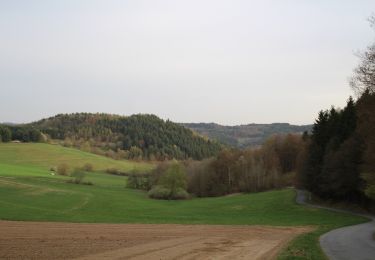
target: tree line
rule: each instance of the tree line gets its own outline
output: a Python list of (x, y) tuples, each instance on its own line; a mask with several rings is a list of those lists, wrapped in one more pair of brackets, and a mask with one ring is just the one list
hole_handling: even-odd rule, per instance
[(341, 200), (366, 203), (367, 198), (375, 199), (374, 193), (375, 189), (375, 160), (375, 93), (367, 90), (355, 101), (350, 97), (345, 108), (341, 109), (332, 108), (326, 111), (321, 111), (314, 125), (312, 133), (306, 140), (306, 152), (303, 164), (299, 170), (301, 184), (306, 188), (315, 194), (326, 199)]
[(276, 135), (267, 140), (261, 148), (240, 150), (236, 149), (229, 149), (221, 151), (217, 157), (199, 162), (192, 162), (187, 164), (188, 186), (188, 191), (195, 195), (200, 197), (213, 196), (220, 196), (233, 193), (242, 192), (258, 192), (267, 190), (295, 185), (295, 173), (299, 163), (303, 149), (303, 143), (302, 136), (297, 134), (289, 134), (287, 135)]
[(0, 125), (0, 142), (20, 141), (21, 142), (38, 142), (43, 140), (43, 136), (41, 132), (33, 127), (20, 125), (21, 126), (16, 126)]
[(150, 197), (162, 199), (178, 199), (187, 198), (190, 196), (203, 197), (220, 196), (240, 192), (256, 192), (295, 185), (295, 174), (298, 167), (304, 151), (304, 145), (303, 136), (296, 134), (290, 134), (288, 135), (276, 135), (272, 137), (260, 148), (243, 150), (235, 149), (224, 149), (219, 152), (217, 156), (200, 161), (191, 160), (166, 162), (160, 163), (151, 173), (142, 175), (135, 173), (128, 177), (128, 188), (144, 189), (149, 192)]
[[(306, 140), (306, 149), (304, 162), (299, 170), (301, 185), (320, 197), (327, 199), (350, 201), (367, 205), (371, 204), (375, 198), (375, 42), (360, 55), (361, 61), (354, 73), (351, 84), (357, 95), (357, 100), (350, 97), (344, 109), (333, 108), (320, 112), (313, 128), (312, 133)], [(375, 19), (372, 17), (372, 25), (375, 26)]]

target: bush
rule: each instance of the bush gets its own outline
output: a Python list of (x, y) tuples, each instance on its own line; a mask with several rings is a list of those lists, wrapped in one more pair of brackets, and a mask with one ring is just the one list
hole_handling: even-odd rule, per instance
[(150, 181), (149, 180), (149, 176), (132, 173), (134, 174), (129, 175), (127, 179), (127, 182), (126, 187), (129, 188), (134, 189), (149, 190), (150, 188), (150, 184), (149, 186)]
[(156, 168), (153, 169), (150, 173), (150, 186), (154, 186), (157, 185), (161, 177), (167, 170), (170, 164), (170, 163), (164, 161), (164, 162), (159, 163)]
[(58, 165), (57, 168), (57, 172), (59, 175), (68, 176), (69, 174), (69, 168), (68, 164), (64, 163), (62, 163)]
[(73, 143), (71, 139), (69, 138), (65, 138), (65, 139), (62, 144), (64, 147), (72, 147), (73, 145)]
[(178, 188), (175, 193), (173, 197), (172, 198), (172, 199), (181, 200), (190, 198), (190, 197), (189, 193), (185, 190), (181, 188)]
[(105, 156), (113, 159), (116, 159), (116, 154), (113, 150), (109, 150), (105, 152)]
[(183, 165), (182, 165), (177, 162), (173, 162), (163, 174), (160, 178), (158, 184), (163, 186), (171, 191), (171, 198), (176, 193), (179, 188), (183, 189), (185, 190), (187, 186), (187, 180), (186, 171)]
[(76, 179), (71, 179), (67, 181), (67, 183), (76, 184), (89, 185), (93, 185), (93, 183), (89, 181), (83, 181), (78, 183), (74, 180)]
[(74, 178), (73, 179), (66, 181), (69, 183), (79, 184), (90, 185), (94, 185), (90, 182), (84, 182), (83, 179), (85, 178), (86, 174), (85, 172), (78, 169), (75, 169), (73, 173), (70, 175)]
[(118, 169), (114, 168), (108, 168), (107, 170), (106, 168), (106, 173), (117, 175), (120, 175), (120, 171)]
[(87, 163), (82, 167), (84, 171), (91, 172), (95, 169), (94, 168), (92, 164), (91, 163)]
[(85, 177), (86, 173), (82, 171), (77, 169), (71, 174), (72, 175), (70, 176), (74, 178), (74, 182), (78, 184), (82, 182)]
[(11, 141), (12, 137), (12, 134), (9, 128), (4, 126), (0, 126), (0, 142), (7, 142)]
[(187, 179), (185, 171), (185, 167), (177, 162), (173, 162), (166, 165), (161, 165), (156, 173), (157, 185), (154, 185), (152, 189), (150, 190), (148, 194), (151, 198), (162, 199), (188, 199), (189, 195), (186, 190), (187, 184)]
[(148, 192), (148, 196), (155, 199), (169, 199), (170, 191), (170, 189), (168, 189), (160, 185), (156, 185)]
[(185, 190), (181, 188), (177, 188), (175, 192), (173, 193), (170, 191), (172, 190), (161, 185), (156, 185), (148, 192), (148, 196), (155, 199), (161, 199), (168, 200), (166, 199), (177, 200), (181, 200), (190, 198), (190, 197), (189, 193)]

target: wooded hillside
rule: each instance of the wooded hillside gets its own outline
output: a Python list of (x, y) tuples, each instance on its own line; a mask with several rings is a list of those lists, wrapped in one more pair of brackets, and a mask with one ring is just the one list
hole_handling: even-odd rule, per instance
[(260, 146), (269, 138), (274, 135), (283, 134), (296, 134), (311, 130), (313, 125), (291, 125), (287, 123), (259, 124), (252, 124), (233, 126), (226, 126), (213, 123), (184, 123), (183, 125), (202, 135), (206, 136), (211, 139), (216, 140), (224, 144), (237, 148), (244, 148)]
[(221, 149), (221, 145), (215, 142), (194, 133), (189, 129), (168, 120), (165, 121), (154, 115), (139, 114), (126, 117), (117, 115), (105, 114), (77, 113), (73, 114), (61, 114), (29, 124), (29, 126), (39, 130), (43, 133), (47, 134), (50, 138), (63, 140), (64, 146), (75, 146), (88, 151), (92, 151), (96, 153), (106, 152), (108, 156), (130, 159), (146, 159), (159, 160), (175, 158), (178, 159), (185, 159), (190, 158), (199, 160), (205, 158), (213, 156)]

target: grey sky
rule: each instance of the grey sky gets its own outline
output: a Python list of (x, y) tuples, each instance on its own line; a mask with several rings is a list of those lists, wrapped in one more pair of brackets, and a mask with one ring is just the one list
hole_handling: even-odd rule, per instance
[(215, 122), (225, 124), (288, 122), (298, 124), (312, 123), (318, 111), (331, 105), (342, 107), (351, 92), (347, 81), (359, 60), (353, 55), (355, 51), (363, 49), (374, 39), (375, 35), (366, 20), (375, 10), (375, 1), (315, 0), (271, 0), (247, 1), (227, 0), (113, 1), (107, 0), (65, 1), (0, 0), (0, 121), (28, 122), (59, 113), (82, 112), (104, 112), (128, 115), (135, 113), (150, 113), (179, 122)]

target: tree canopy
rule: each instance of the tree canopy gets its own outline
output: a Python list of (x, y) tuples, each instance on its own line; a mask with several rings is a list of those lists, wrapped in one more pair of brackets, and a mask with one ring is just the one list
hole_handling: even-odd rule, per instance
[(57, 139), (64, 140), (64, 144), (68, 146), (76, 146), (86, 150), (104, 150), (111, 156), (122, 156), (128, 159), (155, 159), (159, 160), (170, 159), (184, 159), (191, 158), (200, 160), (215, 155), (221, 148), (220, 144), (198, 135), (186, 128), (169, 120), (165, 121), (154, 115), (143, 114), (133, 115), (128, 117), (115, 115), (104, 114), (76, 113), (74, 114), (62, 114), (35, 122), (30, 125), (47, 134), (53, 139)]

